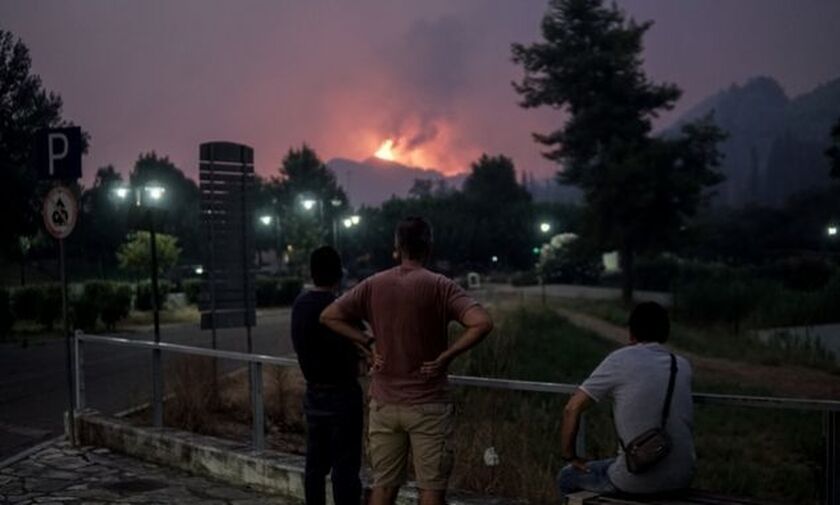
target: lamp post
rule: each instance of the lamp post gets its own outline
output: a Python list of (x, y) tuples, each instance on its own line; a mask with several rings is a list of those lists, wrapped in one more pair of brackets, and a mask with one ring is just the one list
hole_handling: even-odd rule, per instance
[[(543, 305), (547, 304), (546, 303), (546, 291), (544, 277), (543, 272), (538, 268), (539, 273), (538, 278), (539, 283), (541, 292), (541, 300)], [(544, 235), (548, 235), (552, 229), (552, 225), (548, 221), (544, 221), (539, 224), (539, 228), (540, 232)], [(535, 255), (539, 254), (538, 248), (534, 248)]]
[(273, 243), (275, 251), (277, 270), (279, 271), (280, 268), (281, 246), (279, 239), (279, 226), (280, 228), (279, 217), (275, 214), (270, 214), (266, 213), (261, 215), (258, 219), (263, 226), (267, 227), (271, 226), (273, 234)]
[[(357, 215), (351, 215), (341, 219), (341, 223), (345, 229), (349, 230), (349, 229), (359, 225), (361, 222), (361, 216)], [(334, 219), (334, 245), (337, 250), (339, 246), (338, 218)]]
[[(161, 204), (166, 192), (166, 188), (156, 183), (150, 183), (144, 186), (133, 188), (134, 198), (134, 205), (139, 208), (148, 207), (150, 242), (152, 302), (153, 310), (154, 342), (160, 343), (160, 307), (158, 277), (158, 265), (156, 239), (155, 215), (154, 210)], [(152, 369), (153, 423), (155, 427), (161, 427), (163, 423), (163, 409), (162, 400), (163, 392), (162, 365), (161, 350), (156, 348), (153, 352)], [(132, 192), (132, 187), (121, 186), (114, 190), (115, 196), (122, 201), (127, 201)]]
[[(312, 211), (317, 205), (318, 209), (319, 233), (323, 239), (324, 229), (324, 204), (322, 199), (307, 196), (301, 197), (301, 205), (305, 211)], [(332, 224), (332, 230), (333, 246), (337, 248), (337, 239), (338, 227), (337, 220), (334, 216)], [(330, 200), (330, 204), (334, 209), (339, 207), (344, 203), (340, 199), (334, 198)]]

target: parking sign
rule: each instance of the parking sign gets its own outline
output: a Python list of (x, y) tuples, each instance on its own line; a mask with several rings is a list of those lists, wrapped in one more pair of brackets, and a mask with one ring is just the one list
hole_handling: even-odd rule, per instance
[(54, 128), (41, 130), (37, 138), (35, 156), (38, 175), (39, 179), (56, 180), (78, 180), (81, 176), (82, 135), (80, 127), (69, 127), (65, 128)]

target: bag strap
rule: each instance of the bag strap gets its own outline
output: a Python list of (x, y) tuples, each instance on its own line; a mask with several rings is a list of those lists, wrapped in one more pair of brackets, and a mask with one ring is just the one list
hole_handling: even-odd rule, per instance
[(669, 415), (675, 383), (675, 378), (677, 370), (677, 365), (675, 355), (670, 352), (670, 360), (671, 358), (669, 383), (661, 417), (661, 428), (665, 429)]
[[(661, 423), (660, 428), (664, 431), (669, 415), (672, 397), (675, 384), (675, 378), (677, 370), (677, 362), (674, 354), (670, 352), (670, 371), (669, 382), (661, 418)], [(626, 454), (627, 450), (623, 441), (620, 437), (618, 437), (619, 445)]]

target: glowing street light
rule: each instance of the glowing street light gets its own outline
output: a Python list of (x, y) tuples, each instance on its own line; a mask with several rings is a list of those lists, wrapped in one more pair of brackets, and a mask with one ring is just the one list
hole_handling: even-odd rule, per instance
[(308, 199), (302, 199), (301, 204), (305, 210), (309, 211), (313, 209), (316, 205), (318, 200), (306, 198)]
[(838, 235), (838, 226), (834, 225), (831, 225), (827, 227), (827, 232), (828, 236), (833, 237)]
[(551, 231), (552, 227), (550, 223), (546, 222), (542, 222), (539, 226), (541, 232), (545, 234)]
[(491, 260), (493, 263), (497, 263), (499, 260), (498, 256), (494, 255), (495, 256), (492, 256)]
[(345, 228), (351, 228), (354, 224), (351, 218), (346, 218), (343, 220), (343, 224)]
[(350, 218), (352, 222), (353, 225), (356, 225), (360, 224), (361, 218), (359, 215), (352, 215)]
[(196, 275), (202, 275), (204, 272), (203, 266), (199, 265), (195, 267), (194, 271)]
[[(151, 279), (153, 310), (153, 319), (154, 343), (160, 343), (160, 310), (161, 304), (158, 283), (158, 264), (156, 238), (155, 209), (160, 209), (167, 189), (159, 184), (152, 182), (139, 187), (122, 186), (116, 187), (113, 191), (116, 197), (123, 202), (127, 201), (132, 191), (135, 197), (134, 206), (145, 208), (148, 215), (150, 241), (151, 267)], [(160, 349), (154, 349), (152, 362), (153, 374), (152, 396), (153, 400), (153, 425), (157, 427), (163, 426), (163, 408), (162, 397), (163, 393), (162, 362)], [(200, 276), (203, 272), (203, 268), (199, 267), (195, 270)]]
[(114, 189), (114, 193), (117, 197), (118, 198), (122, 200), (126, 200), (127, 199), (130, 192), (129, 188), (128, 188), (124, 186), (121, 186)]
[(262, 224), (266, 226), (270, 226), (272, 222), (273, 219), (271, 215), (261, 215), (259, 219)]
[(152, 200), (158, 201), (162, 199), (166, 190), (164, 187), (157, 185), (151, 185), (143, 187), (144, 189)]

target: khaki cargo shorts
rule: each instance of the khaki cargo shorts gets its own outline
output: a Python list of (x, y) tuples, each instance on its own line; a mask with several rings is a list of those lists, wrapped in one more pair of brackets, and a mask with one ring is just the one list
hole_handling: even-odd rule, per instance
[(407, 476), (409, 449), (412, 454), (418, 488), (428, 490), (445, 490), (453, 467), (453, 452), (451, 438), (453, 427), (453, 405), (449, 403), (436, 403), (413, 405), (389, 404), (378, 404), (374, 399), (370, 403), (368, 436), (370, 458), (373, 471), (374, 487), (398, 487), (405, 483)]

